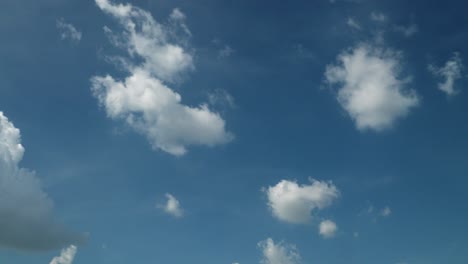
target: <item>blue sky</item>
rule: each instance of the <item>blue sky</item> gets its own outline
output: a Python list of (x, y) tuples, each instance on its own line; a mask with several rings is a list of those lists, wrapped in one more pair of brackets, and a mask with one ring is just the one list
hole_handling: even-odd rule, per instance
[(108, 263), (254, 263), (275, 264), (342, 263), (397, 264), (466, 263), (468, 242), (468, 192), (468, 156), (467, 27), (466, 4), (462, 1), (389, 1), (353, 0), (279, 1), (85, 0), (5, 0), (0, 10), (0, 145), (0, 263), (49, 263), (53, 264)]

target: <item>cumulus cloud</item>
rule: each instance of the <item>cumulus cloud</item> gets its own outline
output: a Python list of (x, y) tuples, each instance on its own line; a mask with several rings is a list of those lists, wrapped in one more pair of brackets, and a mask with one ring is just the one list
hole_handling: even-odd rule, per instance
[(179, 200), (178, 200), (172, 195), (168, 193), (166, 194), (165, 195), (167, 200), (165, 204), (163, 205), (157, 206), (160, 208), (164, 210), (164, 212), (177, 218), (183, 217), (184, 213), (184, 212), (180, 204)]
[(0, 112), (0, 246), (25, 250), (47, 250), (59, 248), (72, 243), (80, 243), (84, 239), (82, 235), (76, 234), (67, 230), (55, 221), (52, 214), (53, 208), (53, 202), (42, 189), (40, 181), (34, 172), (23, 168), (19, 168), (19, 164), (22, 159), (24, 152), (24, 148), (21, 144), (20, 130), (14, 126), (2, 112)]
[(71, 245), (67, 248), (62, 250), (60, 256), (55, 257), (51, 260), (50, 264), (72, 264), (77, 251), (77, 247), (73, 245)]
[(291, 223), (297, 224), (306, 223), (311, 220), (311, 213), (315, 210), (319, 210), (330, 206), (335, 199), (339, 197), (339, 192), (335, 185), (331, 182), (319, 181), (310, 178), (310, 184), (299, 185), (294, 181), (283, 180), (274, 186), (270, 186), (265, 189), (268, 200), (268, 204), (274, 216), (280, 220)]
[(262, 251), (263, 255), (262, 264), (296, 264), (300, 263), (301, 258), (299, 253), (295, 246), (293, 245), (286, 244), (282, 242), (276, 243), (270, 238), (265, 240), (258, 243), (258, 245)]
[(362, 29), (360, 25), (355, 19), (350, 17), (349, 19), (348, 17), (347, 24), (347, 25), (354, 29), (359, 30), (361, 30)]
[(326, 238), (330, 238), (334, 237), (338, 228), (335, 222), (334, 222), (330, 220), (325, 220), (321, 222), (319, 226), (319, 233), (322, 237)]
[(440, 77), (446, 79), (442, 82), (438, 83), (438, 88), (449, 96), (455, 95), (459, 92), (455, 87), (455, 82), (462, 77), (462, 73), (464, 68), (462, 60), (459, 53), (455, 52), (449, 60), (448, 60), (443, 67), (438, 67), (433, 65), (429, 65), (429, 69), (432, 74), (437, 77)]
[(325, 77), (328, 84), (338, 86), (337, 99), (340, 104), (348, 113), (355, 122), (358, 129), (363, 130), (369, 129), (377, 131), (381, 131), (391, 127), (398, 119), (407, 115), (411, 109), (419, 104), (418, 96), (414, 90), (406, 88), (407, 84), (411, 81), (410, 77), (401, 78), (400, 73), (402, 66), (400, 61), (402, 56), (399, 53), (389, 49), (376, 47), (369, 44), (360, 44), (353, 48), (345, 51), (340, 54), (337, 59), (339, 63), (328, 65), (325, 72)]
[[(213, 146), (229, 142), (234, 136), (225, 130), (225, 122), (219, 114), (210, 110), (207, 104), (201, 104), (195, 107), (188, 106), (183, 104), (181, 95), (171, 89), (167, 84), (178, 80), (183, 73), (193, 68), (193, 59), (189, 51), (181, 44), (177, 44), (182, 37), (174, 36), (174, 26), (166, 26), (155, 21), (149, 12), (128, 4), (114, 4), (106, 0), (96, 0), (98, 7), (115, 18), (123, 28), (122, 32), (116, 33), (107, 28), (112, 44), (127, 51), (129, 57), (120, 60), (130, 75), (122, 79), (117, 79), (110, 75), (96, 76), (91, 79), (93, 94), (104, 108), (110, 118), (121, 120), (138, 132), (146, 136), (154, 149), (159, 149), (174, 155), (182, 155), (186, 153), (188, 145), (200, 145)], [(171, 24), (185, 25), (185, 16), (180, 10), (175, 9), (170, 16)]]
[(82, 32), (81, 32), (75, 28), (72, 24), (66, 23), (63, 18), (61, 18), (56, 21), (56, 26), (58, 30), (59, 28), (61, 40), (65, 40), (67, 39), (69, 40), (76, 43), (80, 41), (82, 37)]

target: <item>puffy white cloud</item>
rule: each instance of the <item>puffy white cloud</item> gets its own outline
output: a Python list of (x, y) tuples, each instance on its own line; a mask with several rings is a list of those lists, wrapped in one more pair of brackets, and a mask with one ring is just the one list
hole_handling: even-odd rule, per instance
[(21, 144), (20, 130), (15, 127), (1, 111), (0, 113), (0, 246), (26, 250), (46, 250), (58, 248), (74, 243), (79, 243), (83, 241), (84, 237), (67, 230), (53, 220), (52, 214), (53, 208), (53, 202), (42, 189), (40, 181), (36, 176), (35, 172), (19, 167), (19, 163), (22, 159), (25, 150)]
[(283, 180), (274, 186), (270, 186), (265, 190), (268, 200), (268, 204), (274, 216), (280, 220), (294, 224), (306, 223), (310, 221), (312, 211), (322, 209), (331, 205), (334, 200), (339, 196), (339, 192), (335, 185), (331, 182), (319, 181), (312, 179), (310, 184), (299, 185), (294, 181)]
[(163, 205), (157, 206), (165, 211), (166, 213), (175, 217), (178, 218), (182, 217), (184, 214), (184, 212), (180, 204), (179, 200), (178, 200), (172, 195), (167, 193), (165, 195), (167, 199), (166, 203)]
[(321, 222), (319, 226), (319, 233), (322, 237), (326, 238), (330, 238), (334, 237), (338, 228), (335, 222), (334, 222), (330, 220), (325, 220)]
[(406, 116), (411, 109), (419, 104), (418, 96), (414, 90), (406, 88), (407, 83), (411, 81), (409, 77), (401, 78), (400, 71), (402, 67), (400, 62), (401, 56), (399, 53), (385, 48), (376, 47), (369, 44), (360, 44), (354, 48), (343, 52), (337, 57), (338, 63), (327, 66), (325, 74), (326, 81), (331, 85), (338, 85), (337, 100), (348, 113), (355, 122), (358, 129), (361, 130), (369, 129), (380, 131), (391, 127), (397, 119)]
[(353, 18), (349, 17), (346, 23), (347, 23), (347, 25), (354, 29), (359, 30), (361, 30), (362, 29), (359, 23)]
[(265, 240), (258, 243), (258, 245), (261, 249), (263, 254), (263, 258), (261, 263), (266, 264), (296, 264), (300, 263), (301, 258), (299, 253), (295, 246), (286, 244), (282, 242), (276, 244), (271, 237)]
[(459, 53), (455, 52), (449, 60), (445, 64), (443, 67), (437, 67), (433, 65), (429, 65), (429, 69), (432, 74), (437, 77), (441, 77), (445, 79), (443, 82), (438, 83), (438, 88), (445, 93), (450, 96), (454, 95), (458, 93), (458, 91), (455, 87), (455, 82), (462, 77), (462, 73), (464, 69), (463, 63)]
[(63, 18), (56, 20), (56, 26), (60, 31), (60, 36), (62, 40), (68, 39), (69, 40), (73, 42), (78, 42), (81, 40), (82, 36), (82, 32), (81, 32), (75, 28), (72, 24), (66, 23)]
[(387, 206), (383, 208), (380, 213), (381, 216), (386, 217), (390, 216), (392, 212), (390, 208)]
[[(184, 105), (180, 94), (173, 91), (167, 84), (176, 80), (184, 72), (193, 68), (192, 55), (181, 45), (175, 44), (179, 39), (174, 34), (174, 28), (165, 26), (155, 21), (149, 12), (128, 4), (113, 4), (106, 0), (96, 0), (97, 5), (105, 12), (115, 17), (124, 29), (119, 35), (107, 28), (113, 44), (126, 50), (130, 57), (122, 59), (123, 65), (130, 74), (122, 80), (109, 76), (96, 76), (91, 79), (93, 94), (104, 108), (110, 118), (123, 120), (131, 127), (147, 137), (154, 149), (159, 149), (174, 155), (182, 155), (186, 153), (188, 145), (201, 145), (212, 146), (229, 142), (234, 136), (225, 130), (225, 122), (219, 114), (210, 110), (205, 103), (195, 107)], [(171, 24), (185, 25), (185, 15), (176, 8), (170, 16)]]
[(55, 257), (51, 260), (50, 264), (72, 264), (77, 251), (77, 247), (73, 245), (71, 245), (67, 248), (62, 250), (60, 256)]

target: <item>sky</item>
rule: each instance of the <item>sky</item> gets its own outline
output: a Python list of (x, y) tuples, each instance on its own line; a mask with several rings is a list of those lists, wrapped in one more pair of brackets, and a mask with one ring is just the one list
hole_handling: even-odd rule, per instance
[(4, 0), (0, 5), (0, 109), (0, 263), (99, 264), (155, 263), (252, 264), (431, 264), (468, 262), (468, 191), (468, 89), (468, 20), (465, 1), (337, 0), (292, 1), (138, 0)]

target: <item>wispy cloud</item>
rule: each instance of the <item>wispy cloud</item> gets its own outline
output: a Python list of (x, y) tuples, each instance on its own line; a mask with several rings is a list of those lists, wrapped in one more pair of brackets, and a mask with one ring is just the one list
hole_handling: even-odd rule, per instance
[(438, 88), (449, 96), (457, 95), (458, 91), (454, 83), (462, 77), (462, 73), (464, 69), (463, 63), (460, 54), (456, 51), (449, 60), (445, 64), (443, 67), (438, 67), (431, 64), (428, 67), (429, 70), (434, 76), (443, 78), (444, 81), (438, 83)]
[(75, 43), (77, 43), (81, 40), (82, 36), (82, 32), (81, 32), (75, 28), (76, 27), (69, 23), (66, 23), (64, 19), (62, 18), (61, 18), (56, 21), (56, 26), (57, 28), (60, 32), (60, 36), (62, 40), (69, 40)]

